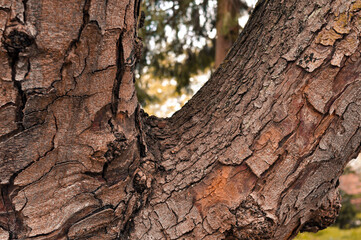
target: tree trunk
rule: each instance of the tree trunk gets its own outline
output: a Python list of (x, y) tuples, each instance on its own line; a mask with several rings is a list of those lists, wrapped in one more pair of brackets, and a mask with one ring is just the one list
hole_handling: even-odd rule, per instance
[(291, 239), (300, 231), (315, 231), (324, 228), (333, 222), (339, 210), (338, 179), (347, 162), (361, 150), (361, 59), (360, 55), (361, 1), (337, 0), (318, 0), (313, 2), (302, 0), (264, 0), (257, 5), (249, 22), (222, 64), (205, 85), (181, 110), (168, 119), (149, 117), (140, 110), (135, 96), (133, 71), (142, 45), (136, 34), (140, 0), (119, 1), (82, 0), (1, 0), (0, 5), (1, 50), (0, 55), (0, 178), (1, 188), (0, 211), (0, 239), (274, 239)]
[(240, 29), (238, 22), (238, 19), (240, 14), (241, 8), (248, 8), (245, 4), (239, 0), (217, 0), (217, 9), (216, 26), (217, 32), (215, 56), (215, 69), (219, 66), (225, 58), (229, 50), (238, 37)]

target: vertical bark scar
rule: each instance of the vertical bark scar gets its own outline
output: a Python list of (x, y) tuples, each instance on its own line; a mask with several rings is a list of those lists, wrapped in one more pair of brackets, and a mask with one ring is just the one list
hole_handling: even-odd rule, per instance
[(122, 41), (124, 31), (122, 30), (119, 36), (119, 38), (117, 42), (117, 54), (116, 61), (117, 71), (116, 76), (113, 87), (112, 101), (111, 108), (114, 117), (115, 116), (116, 116), (118, 110), (119, 94), (120, 87), (125, 70), (124, 53)]
[(9, 59), (9, 63), (11, 68), (11, 78), (15, 88), (18, 90), (18, 98), (16, 104), (18, 108), (17, 113), (16, 120), (18, 127), (18, 129), (22, 130), (24, 129), (23, 122), (24, 115), (23, 111), (25, 107), (27, 101), (27, 97), (21, 86), (21, 82), (16, 79), (17, 69), (17, 64), (19, 60), (19, 56), (20, 52), (24, 52), (30, 46), (34, 43), (34, 39), (29, 34), (24, 31), (20, 30), (20, 26), (19, 29), (10, 29), (10, 32), (4, 36), (4, 46), (7, 51)]
[(24, 9), (23, 15), (24, 21), (25, 23), (27, 19), (26, 11), (27, 13), (27, 4), (28, 0), (22, 0), (23, 5)]

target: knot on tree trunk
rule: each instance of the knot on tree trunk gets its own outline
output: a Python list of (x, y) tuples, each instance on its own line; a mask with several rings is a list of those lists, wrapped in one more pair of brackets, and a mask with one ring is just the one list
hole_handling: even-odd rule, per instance
[(275, 226), (274, 220), (270, 218), (254, 199), (250, 196), (241, 203), (239, 208), (236, 211), (236, 215), (237, 223), (236, 228), (233, 229), (233, 236), (239, 239), (271, 239), (274, 234)]
[(27, 48), (33, 44), (34, 44), (36, 31), (30, 26), (26, 26), (19, 24), (18, 24), (11, 26), (7, 27), (4, 33), (3, 43), (6, 50), (9, 54), (12, 53), (17, 53), (26, 51)]
[(318, 209), (312, 213), (310, 220), (305, 223), (301, 230), (301, 232), (316, 232), (318, 231), (326, 228), (334, 223), (338, 215), (341, 208), (340, 197), (339, 193), (336, 193), (334, 199), (328, 201), (328, 204), (324, 204)]

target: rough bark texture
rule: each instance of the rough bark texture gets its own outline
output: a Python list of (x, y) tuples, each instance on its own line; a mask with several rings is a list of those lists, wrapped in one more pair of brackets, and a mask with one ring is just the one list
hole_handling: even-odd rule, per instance
[(338, 179), (346, 163), (360, 151), (361, 133), (361, 59), (360, 54), (361, 0), (317, 0), (312, 2), (303, 0), (264, 0), (257, 5), (250, 21), (223, 63), (193, 99), (170, 119), (159, 119), (145, 115), (138, 106), (134, 91), (134, 67), (142, 45), (136, 34), (139, 0), (120, 1), (80, 0), (0, 0), (0, 82), (1, 86), (0, 103), (0, 239), (274, 239), (291, 239), (300, 231), (317, 231), (332, 223), (339, 210)]

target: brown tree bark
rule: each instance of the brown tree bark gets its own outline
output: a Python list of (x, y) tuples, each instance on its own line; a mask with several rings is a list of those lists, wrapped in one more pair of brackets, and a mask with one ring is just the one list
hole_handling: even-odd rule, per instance
[(332, 223), (339, 210), (338, 179), (347, 162), (361, 150), (361, 59), (360, 54), (361, 0), (338, 0), (264, 0), (257, 5), (250, 20), (223, 63), (206, 84), (181, 110), (168, 119), (149, 117), (140, 110), (134, 91), (134, 67), (142, 45), (136, 34), (140, 0), (63, 0), (0, 0), (0, 82), (1, 86), (0, 103), (0, 239), (291, 239), (300, 231), (317, 231)]

